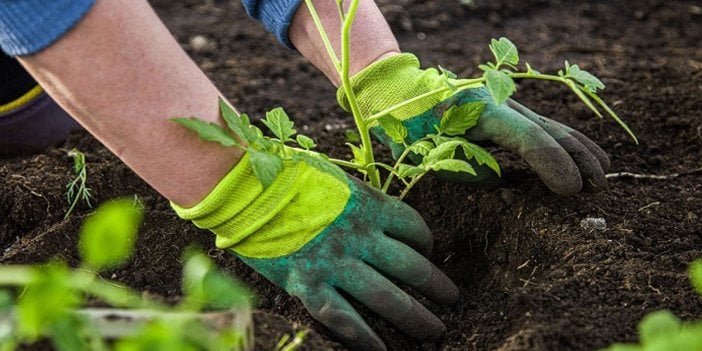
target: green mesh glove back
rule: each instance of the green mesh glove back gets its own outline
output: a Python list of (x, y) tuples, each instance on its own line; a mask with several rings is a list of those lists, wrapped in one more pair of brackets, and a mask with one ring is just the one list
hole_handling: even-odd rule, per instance
[(404, 203), (379, 192), (350, 177), (341, 180), (301, 162), (288, 163), (272, 185), (264, 189), (255, 177), (246, 154), (229, 174), (223, 178), (210, 194), (197, 205), (188, 209), (171, 204), (179, 216), (215, 233), (217, 247), (232, 250), (246, 263), (293, 296), (299, 297), (313, 317), (323, 323), (349, 348), (361, 350), (383, 350), (386, 346), (338, 291), (343, 290), (409, 335), (423, 339), (437, 338), (446, 330), (442, 322), (417, 301), (391, 282), (389, 278), (396, 279), (439, 303), (453, 303), (458, 297), (458, 289), (449, 279), (415, 249), (427, 252), (433, 247), (431, 233), (418, 213)]
[[(490, 141), (519, 153), (553, 192), (563, 195), (569, 195), (579, 192), (583, 187), (593, 191), (607, 189), (605, 173), (609, 166), (609, 159), (606, 153), (586, 136), (562, 124), (537, 114), (513, 100), (501, 105), (496, 104), (485, 87), (473, 89), (467, 89), (456, 92), (447, 91), (405, 106), (393, 112), (392, 116), (402, 121), (408, 130), (407, 143), (411, 143), (435, 131), (434, 125), (438, 125), (442, 114), (451, 106), (477, 101), (484, 101), (486, 106), (476, 126), (468, 130), (466, 137), (473, 142)], [(421, 69), (419, 61), (414, 55), (405, 53), (388, 57), (370, 65), (353, 77), (351, 83), (361, 112), (366, 116), (385, 110), (399, 103), (444, 86), (446, 81), (435, 68)], [(483, 182), (496, 175), (485, 167), (473, 164), (478, 174), (476, 178), (462, 172), (462, 182)], [(395, 157), (402, 151), (402, 146), (393, 142), (379, 126), (373, 126), (371, 130), (380, 141), (391, 148)], [(343, 89), (338, 89), (337, 98), (343, 109), (349, 110), (348, 103)]]

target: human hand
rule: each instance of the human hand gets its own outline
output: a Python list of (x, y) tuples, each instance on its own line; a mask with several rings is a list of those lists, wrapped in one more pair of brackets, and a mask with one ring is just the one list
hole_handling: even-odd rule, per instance
[[(498, 106), (485, 87), (461, 90), (455, 93), (450, 91), (423, 99), (395, 111), (390, 115), (402, 121), (408, 130), (407, 144), (411, 143), (435, 131), (443, 113), (451, 106), (477, 101), (485, 102), (485, 107), (476, 125), (467, 131), (466, 136), (470, 141), (490, 141), (520, 154), (539, 176), (549, 189), (560, 195), (572, 195), (582, 190), (599, 191), (607, 188), (605, 173), (610, 163), (607, 154), (589, 138), (567, 126), (537, 114), (514, 100), (510, 100)], [(367, 114), (378, 112), (419, 95), (445, 86), (446, 79), (435, 69), (420, 70), (418, 60), (412, 54), (400, 54), (376, 62), (353, 77), (352, 83), (359, 107)], [(460, 181), (479, 184), (492, 182), (497, 175), (485, 166), (473, 164), (478, 175), (461, 174)], [(395, 155), (402, 151), (402, 146), (393, 142), (378, 125), (371, 129), (379, 140), (390, 147)], [(340, 90), (337, 96), (342, 107), (346, 106), (345, 94)]]
[(435, 339), (444, 333), (445, 327), (439, 319), (413, 298), (394, 284), (389, 278), (406, 284), (431, 299), (441, 303), (453, 303), (458, 297), (458, 289), (440, 270), (415, 250), (428, 253), (433, 245), (430, 231), (418, 213), (407, 205), (376, 190), (349, 176), (342, 180), (301, 162), (288, 163), (274, 183), (264, 190), (253, 174), (246, 155), (200, 204), (188, 209), (172, 205), (183, 219), (191, 219), (198, 227), (210, 229), (217, 235), (217, 247), (231, 249), (246, 263), (293, 296), (299, 297), (312, 316), (329, 328), (336, 337), (352, 350), (385, 350), (383, 342), (339, 292), (344, 291), (409, 335), (421, 339)]

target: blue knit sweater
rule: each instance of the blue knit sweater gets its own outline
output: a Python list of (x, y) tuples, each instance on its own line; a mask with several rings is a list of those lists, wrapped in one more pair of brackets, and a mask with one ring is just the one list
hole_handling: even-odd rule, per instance
[[(49, 46), (79, 22), (82, 17), (88, 12), (95, 0), (0, 0), (0, 47), (7, 54), (12, 56), (33, 54)], [(281, 43), (290, 48), (292, 47), (287, 35), (291, 20), (302, 0), (242, 0), (248, 14), (263, 23), (267, 30), (273, 33)]]

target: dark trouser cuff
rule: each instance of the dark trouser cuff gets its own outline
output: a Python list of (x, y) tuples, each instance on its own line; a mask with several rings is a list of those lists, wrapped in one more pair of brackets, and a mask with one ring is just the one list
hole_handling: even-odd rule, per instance
[(14, 156), (20, 154), (38, 152), (65, 140), (72, 130), (80, 128), (77, 122), (73, 119), (46, 94), (43, 93), (31, 101), (17, 109), (5, 114), (0, 114), (0, 157)]

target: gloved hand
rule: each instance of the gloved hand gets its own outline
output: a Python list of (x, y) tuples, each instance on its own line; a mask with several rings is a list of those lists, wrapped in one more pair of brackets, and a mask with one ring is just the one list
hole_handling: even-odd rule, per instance
[(385, 345), (339, 292), (344, 291), (409, 335), (423, 339), (437, 338), (444, 333), (445, 327), (439, 319), (388, 279), (392, 278), (410, 286), (431, 299), (441, 303), (453, 303), (458, 297), (458, 288), (430, 262), (416, 251), (429, 252), (433, 245), (430, 231), (418, 213), (402, 202), (373, 189), (351, 177), (342, 180), (302, 162), (288, 162), (273, 184), (264, 190), (249, 165), (249, 157), (247, 153), (229, 174), (225, 176), (206, 198), (190, 209), (171, 204), (179, 216), (215, 233), (217, 247), (230, 249), (246, 263), (293, 296), (299, 297), (313, 317), (325, 325), (349, 348), (360, 350), (385, 350)]
[[(483, 100), (486, 104), (476, 126), (467, 131), (467, 139), (474, 142), (489, 141), (519, 153), (553, 192), (562, 195), (572, 195), (584, 188), (595, 192), (607, 188), (605, 173), (610, 163), (607, 154), (591, 140), (582, 134), (560, 123), (537, 114), (513, 100), (508, 100), (505, 104), (497, 105), (485, 87), (452, 92), (447, 91), (405, 106), (390, 114), (402, 121), (408, 129), (407, 143), (410, 144), (430, 133), (434, 133), (442, 115), (450, 106)], [(359, 107), (366, 116), (385, 110), (399, 103), (446, 85), (445, 78), (435, 69), (420, 69), (420, 64), (415, 55), (404, 53), (386, 58), (372, 64), (350, 79)], [(473, 165), (477, 172), (477, 176), (461, 173), (463, 181), (479, 183), (488, 181), (497, 176), (485, 166)], [(371, 130), (380, 141), (391, 147), (396, 158), (403, 146), (393, 142), (384, 132), (380, 126), (374, 126)], [(342, 107), (349, 111), (348, 101), (343, 89), (338, 89), (337, 98)]]

